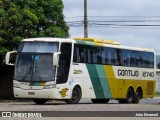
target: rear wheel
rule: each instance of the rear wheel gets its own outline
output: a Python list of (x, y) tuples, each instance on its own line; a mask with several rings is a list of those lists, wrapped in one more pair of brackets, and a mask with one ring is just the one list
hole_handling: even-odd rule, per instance
[(81, 94), (81, 89), (79, 87), (75, 87), (72, 92), (72, 98), (70, 99), (65, 100), (66, 103), (71, 104), (76, 104), (80, 101), (82, 93)]
[(140, 100), (142, 97), (142, 93), (141, 89), (137, 89), (135, 95), (134, 94), (134, 99), (133, 103), (134, 103), (138, 104)]
[(124, 104), (125, 103), (132, 104), (134, 101), (134, 92), (132, 88), (129, 88), (127, 92), (126, 99), (118, 99), (119, 103)]
[(38, 105), (42, 105), (46, 103), (48, 101), (45, 99), (35, 99), (32, 101)]
[(127, 94), (126, 103), (130, 104), (133, 103), (134, 97), (134, 92), (132, 88), (129, 88), (127, 92)]
[(92, 99), (90, 100), (94, 103), (108, 103), (109, 101), (109, 99)]

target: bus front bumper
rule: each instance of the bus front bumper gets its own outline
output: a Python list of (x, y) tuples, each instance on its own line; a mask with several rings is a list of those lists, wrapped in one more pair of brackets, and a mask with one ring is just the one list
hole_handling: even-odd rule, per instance
[(14, 88), (14, 97), (17, 98), (35, 98), (50, 99), (57, 99), (56, 94), (56, 88), (48, 89), (34, 90), (23, 90), (20, 88)]

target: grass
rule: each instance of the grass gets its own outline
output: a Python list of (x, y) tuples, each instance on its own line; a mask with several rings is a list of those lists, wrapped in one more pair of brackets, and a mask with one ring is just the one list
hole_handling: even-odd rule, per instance
[(155, 92), (155, 97), (160, 97), (160, 92)]

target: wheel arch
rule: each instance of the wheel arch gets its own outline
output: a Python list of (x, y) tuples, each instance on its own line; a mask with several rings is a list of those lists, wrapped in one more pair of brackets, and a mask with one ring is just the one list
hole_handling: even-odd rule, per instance
[(73, 88), (74, 90), (75, 87), (79, 87), (82, 92), (81, 87), (79, 84), (75, 84)]
[(134, 93), (134, 89), (133, 85), (129, 85), (129, 86), (126, 91), (126, 95), (128, 90), (130, 87), (133, 91)]
[(80, 85), (79, 84), (75, 84), (72, 90), (72, 92), (74, 88), (78, 87), (81, 91), (81, 99), (82, 97), (82, 90)]

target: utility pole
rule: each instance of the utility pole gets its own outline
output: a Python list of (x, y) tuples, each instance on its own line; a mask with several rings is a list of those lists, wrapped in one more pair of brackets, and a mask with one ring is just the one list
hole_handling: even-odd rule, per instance
[(88, 25), (87, 12), (87, 0), (84, 0), (84, 38), (88, 38)]

